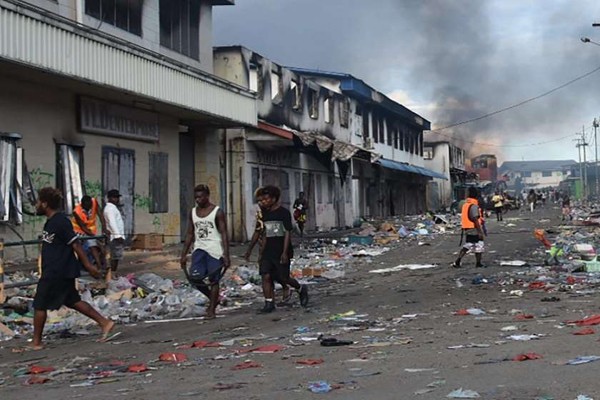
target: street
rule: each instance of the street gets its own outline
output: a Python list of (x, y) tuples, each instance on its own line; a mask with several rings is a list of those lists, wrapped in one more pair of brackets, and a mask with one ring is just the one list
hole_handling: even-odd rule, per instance
[[(51, 399), (79, 398), (98, 399), (122, 395), (132, 399), (162, 398), (263, 399), (312, 397), (308, 384), (325, 380), (332, 389), (322, 397), (350, 399), (444, 398), (455, 389), (473, 390), (485, 399), (574, 399), (580, 394), (594, 396), (600, 393), (592, 364), (564, 365), (578, 356), (595, 355), (596, 335), (572, 335), (578, 328), (562, 325), (565, 320), (576, 320), (595, 313), (598, 307), (594, 291), (583, 294), (522, 288), (530, 267), (499, 267), (499, 260), (527, 260), (535, 267), (533, 252), (541, 247), (532, 234), (534, 228), (558, 225), (559, 209), (549, 206), (532, 214), (513, 212), (506, 215), (504, 224), (488, 219), (487, 253), (483, 257), (489, 268), (474, 270), (474, 256), (466, 256), (461, 270), (448, 267), (458, 249), (459, 235), (445, 235), (431, 241), (431, 246), (401, 245), (342, 279), (311, 287), (311, 305), (306, 311), (298, 306), (279, 309), (272, 315), (255, 315), (260, 303), (225, 313), (216, 320), (173, 322), (119, 326), (120, 336), (107, 344), (96, 343), (92, 336), (48, 340), (49, 348), (39, 352), (12, 353), (11, 349), (25, 343), (4, 342), (0, 351), (0, 373), (2, 398), (28, 399), (40, 396)], [(12, 377), (17, 369), (34, 365), (73, 369), (65, 381), (57, 373), (53, 381), (41, 385), (23, 386), (24, 377)], [(138, 373), (125, 372), (98, 377), (98, 384), (81, 387), (70, 386), (86, 380), (85, 370), (94, 365), (116, 365), (117, 360), (124, 366), (143, 363), (151, 370)], [(367, 272), (372, 269), (392, 267), (401, 264), (438, 264), (438, 268), (378, 274)], [(315, 340), (318, 332), (329, 338), (353, 341), (349, 346), (324, 347)], [(161, 353), (182, 353), (188, 357), (184, 362), (156, 362)], [(484, 310), (484, 315), (453, 315), (457, 310), (473, 308)], [(525, 353), (536, 353), (543, 358), (516, 362), (512, 358)], [(537, 340), (517, 341), (506, 337), (516, 335), (541, 335)], [(202, 342), (192, 349), (189, 345), (198, 341), (222, 343), (214, 348)], [(272, 345), (263, 355), (249, 350)], [(548, 295), (560, 298), (559, 302), (541, 302)], [(479, 274), (490, 283), (472, 284)], [(523, 296), (510, 295), (510, 290), (523, 290)]]

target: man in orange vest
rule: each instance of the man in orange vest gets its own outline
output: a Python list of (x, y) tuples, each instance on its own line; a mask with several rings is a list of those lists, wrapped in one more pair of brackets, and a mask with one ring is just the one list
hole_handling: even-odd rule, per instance
[[(462, 224), (462, 233), (466, 236), (466, 240), (461, 250), (457, 259), (451, 266), (460, 269), (462, 258), (470, 251), (475, 253), (476, 259), (476, 267), (484, 267), (481, 260), (484, 249), (484, 225), (483, 210), (479, 207), (478, 196), (478, 190), (474, 187), (469, 187), (466, 200), (462, 208), (461, 216)], [(462, 242), (462, 234), (461, 236), (461, 244)]]
[[(105, 226), (106, 226), (102, 212), (99, 212), (99, 206), (97, 200), (87, 195), (86, 195), (81, 198), (81, 203), (74, 208), (72, 222), (75, 233), (79, 235), (96, 236), (98, 231), (97, 226), (97, 219), (99, 218), (102, 225), (102, 231), (105, 232)], [(104, 257), (104, 253), (96, 239), (90, 239), (85, 242), (89, 247), (97, 268), (103, 268), (105, 264), (103, 261)]]

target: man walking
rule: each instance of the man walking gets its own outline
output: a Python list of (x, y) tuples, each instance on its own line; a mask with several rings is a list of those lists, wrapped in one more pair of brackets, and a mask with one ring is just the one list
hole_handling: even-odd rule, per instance
[(306, 224), (308, 206), (308, 202), (306, 201), (304, 192), (299, 192), (299, 197), (295, 200), (293, 205), (294, 213), (293, 215), (298, 227), (300, 232), (300, 236), (303, 237), (305, 222)]
[(484, 222), (482, 212), (478, 200), (478, 190), (474, 187), (469, 187), (466, 200), (462, 208), (461, 216), (462, 224), (462, 232), (466, 237), (465, 243), (461, 249), (458, 257), (451, 267), (460, 268), (462, 258), (470, 251), (475, 253), (476, 261), (476, 267), (480, 268), (484, 266), (481, 261), (484, 250)]
[[(99, 217), (103, 233), (106, 234), (106, 223), (104, 219), (103, 213), (99, 212), (99, 206), (97, 200), (85, 194), (82, 198), (80, 203), (74, 208), (72, 221), (74, 230), (78, 235), (97, 236), (97, 220)], [(84, 247), (88, 246), (94, 259), (97, 268), (104, 268), (105, 265), (104, 252), (96, 239), (88, 239), (83, 243)]]
[(264, 235), (265, 245), (260, 259), (259, 270), (262, 279), (262, 283), (265, 305), (258, 313), (270, 313), (275, 310), (274, 297), (274, 282), (278, 281), (283, 285), (287, 285), (296, 289), (299, 294), (301, 306), (306, 307), (309, 299), (307, 287), (300, 284), (290, 276), (290, 260), (293, 256), (293, 250), (291, 242), (292, 221), (290, 211), (279, 205), (280, 195), (279, 188), (272, 186), (265, 186), (258, 194), (263, 210)]
[[(102, 341), (106, 340), (115, 323), (99, 314), (91, 305), (81, 300), (80, 296), (75, 286), (75, 280), (80, 274), (80, 263), (94, 277), (99, 278), (101, 275), (99, 270), (89, 262), (68, 217), (63, 213), (58, 211), (62, 203), (62, 194), (58, 189), (47, 187), (39, 190), (35, 213), (48, 217), (42, 233), (42, 274), (38, 284), (33, 304), (34, 312), (34, 333), (31, 348), (35, 350), (43, 349), (42, 335), (46, 320), (48, 310), (56, 310), (64, 305), (79, 312), (95, 321), (100, 327), (102, 331)], [(79, 259), (75, 257), (76, 253)]]
[(503, 220), (503, 214), (504, 198), (500, 191), (496, 191), (493, 197), (492, 196), (492, 201), (497, 218), (498, 223), (499, 222)]
[(108, 202), (104, 208), (104, 216), (106, 223), (107, 232), (109, 236), (110, 262), (110, 268), (107, 272), (106, 279), (107, 282), (111, 280), (114, 273), (115, 277), (119, 262), (122, 258), (125, 244), (125, 230), (123, 218), (117, 206), (120, 202), (121, 195), (118, 190), (108, 190), (107, 197)]
[[(216, 318), (216, 308), (219, 302), (220, 287), (219, 282), (225, 272), (230, 267), (229, 247), (225, 214), (220, 208), (210, 202), (210, 189), (205, 185), (197, 185), (194, 191), (196, 206), (191, 210), (183, 249), (180, 260), (181, 268), (185, 271), (190, 281), (199, 290), (209, 298), (209, 304), (206, 319), (212, 319)], [(192, 242), (194, 245), (192, 255), (192, 261), (189, 275), (186, 268), (187, 258)], [(208, 278), (208, 285), (204, 282)]]

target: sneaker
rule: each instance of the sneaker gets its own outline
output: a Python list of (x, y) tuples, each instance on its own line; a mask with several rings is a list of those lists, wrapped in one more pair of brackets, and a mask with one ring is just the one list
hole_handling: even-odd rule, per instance
[(300, 301), (300, 305), (303, 307), (307, 307), (309, 300), (308, 289), (306, 285), (301, 285), (301, 287), (299, 293)]
[(275, 311), (275, 306), (274, 302), (270, 301), (271, 302), (265, 302), (265, 303), (264, 307), (256, 312), (259, 314), (264, 314), (273, 313), (271, 312)]

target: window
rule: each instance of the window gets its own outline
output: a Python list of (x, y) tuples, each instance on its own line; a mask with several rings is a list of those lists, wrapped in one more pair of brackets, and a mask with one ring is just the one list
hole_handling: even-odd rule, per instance
[(334, 177), (332, 176), (328, 176), (327, 186), (328, 192), (328, 204), (333, 204), (334, 200)]
[(393, 129), (393, 147), (396, 149), (400, 148), (399, 147), (399, 131), (395, 126)]
[(374, 114), (376, 113), (371, 113), (372, 131), (372, 136), (374, 140), (375, 144), (379, 142), (379, 126), (377, 116)]
[(432, 160), (433, 158), (433, 148), (431, 147), (425, 147), (424, 150), (424, 156), (423, 156), (425, 160)]
[(83, 147), (79, 146), (59, 143), (57, 147), (56, 179), (57, 187), (63, 194), (63, 210), (68, 216), (73, 213), (74, 206), (80, 202), (84, 194), (83, 153)]
[(339, 103), (340, 125), (343, 127), (348, 127), (349, 125), (349, 110), (350, 106), (349, 101), (346, 97)]
[(150, 200), (149, 213), (164, 213), (168, 212), (168, 154), (163, 152), (149, 152), (149, 196)]
[(387, 133), (387, 144), (388, 146), (392, 146), (393, 144), (393, 131), (391, 127), (391, 126), (386, 123), (385, 126)]
[(334, 110), (334, 99), (331, 97), (327, 97), (324, 101), (324, 121), (327, 123), (333, 124)]
[(356, 106), (355, 113), (358, 116), (363, 116), (363, 110), (361, 106), (362, 105), (357, 104)]
[(378, 127), (379, 135), (379, 142), (381, 143), (385, 143), (385, 127), (384, 129), (385, 120), (382, 116), (378, 121), (379, 129)]
[(282, 77), (280, 72), (276, 70), (272, 70), (270, 75), (271, 79), (271, 98), (274, 103), (280, 103), (283, 97), (282, 94), (283, 90), (282, 83)]
[(301, 88), (297, 81), (295, 80), (291, 80), (290, 85), (290, 90), (292, 98), (292, 108), (297, 111), (302, 110), (302, 105)]
[(249, 89), (256, 92), (258, 99), (264, 99), (264, 91), (263, 70), (262, 65), (257, 63), (251, 62), (250, 66)]
[(142, 30), (141, 25), (143, 0), (85, 0), (85, 13), (97, 19), (138, 36), (142, 36)]
[(553, 172), (551, 171), (542, 171), (542, 177), (551, 177), (553, 176)]
[(160, 16), (159, 20), (160, 26), (160, 44), (163, 46), (194, 59), (199, 60), (199, 39), (200, 0), (160, 0)]
[(364, 139), (369, 138), (370, 136), (370, 129), (369, 118), (368, 113), (365, 113), (362, 119), (362, 134)]
[(406, 137), (404, 130), (399, 130), (399, 149), (403, 152), (406, 147), (405, 146), (405, 135)]
[(321, 175), (316, 175), (316, 186), (317, 202), (320, 204), (324, 203), (323, 202), (323, 198), (322, 193), (323, 195), (322, 180)]
[(523, 172), (522, 175), (524, 178), (530, 178), (532, 175), (532, 173), (527, 171), (525, 172)]
[(317, 91), (313, 89), (309, 89), (309, 95), (308, 100), (310, 109), (309, 110), (309, 114), (310, 118), (314, 119), (318, 119), (319, 115), (319, 97)]
[[(32, 206), (36, 203), (36, 191), (26, 166), (23, 148), (17, 146), (17, 142), (20, 138), (20, 135), (14, 134), (0, 134), (0, 157), (3, 161), (0, 165), (0, 221), (21, 224), (23, 221), (23, 213), (33, 214)], [(25, 205), (28, 205), (27, 211)]]

